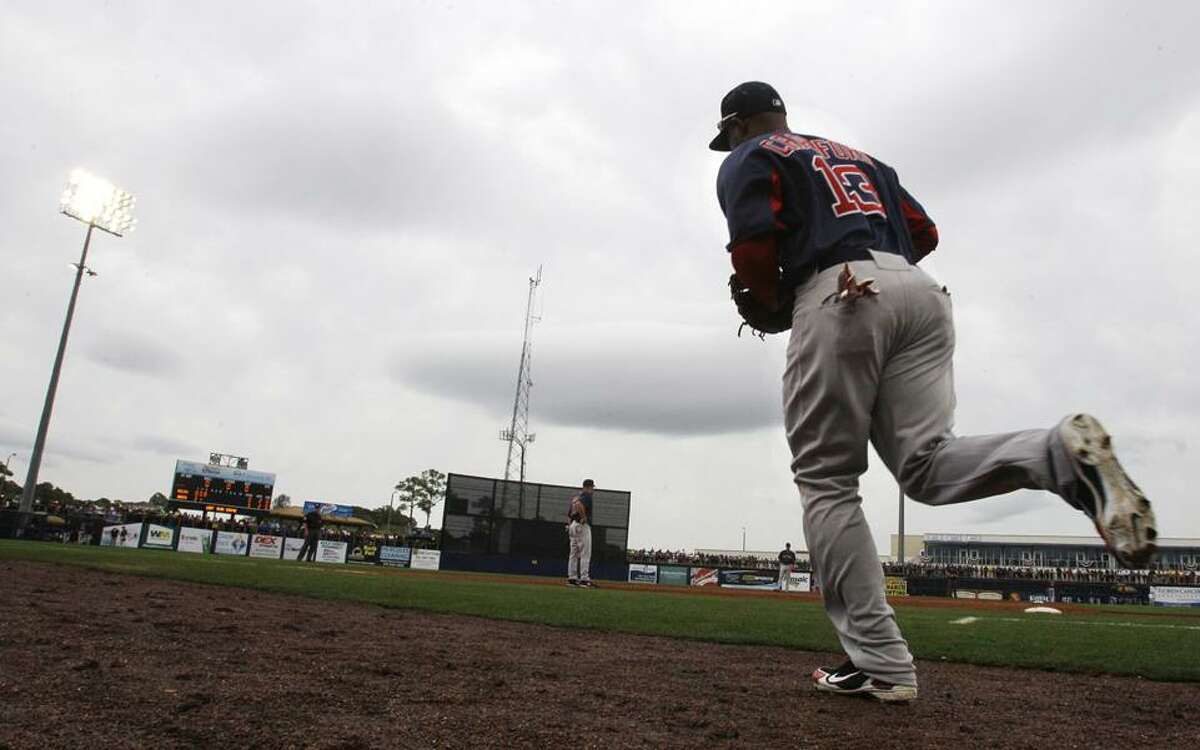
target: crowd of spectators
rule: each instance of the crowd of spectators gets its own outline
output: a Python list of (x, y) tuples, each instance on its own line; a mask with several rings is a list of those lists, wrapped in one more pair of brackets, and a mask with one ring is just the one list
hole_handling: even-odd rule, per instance
[(910, 578), (965, 578), (1044, 581), (1051, 582), (1073, 582), (1175, 585), (1200, 585), (1200, 571), (1193, 569), (1153, 567), (1147, 570), (1118, 570), (1096, 567), (1077, 568), (1057, 567), (943, 564), (935, 563), (910, 562), (902, 564), (884, 563), (885, 574)]
[[(886, 575), (914, 578), (944, 578), (951, 577), (1064, 581), (1128, 583), (1163, 583), (1200, 584), (1200, 571), (1194, 569), (1153, 567), (1149, 570), (1115, 570), (1097, 567), (1053, 567), (945, 564), (913, 561), (900, 564), (888, 562), (882, 563)], [(726, 567), (752, 567), (771, 569), (777, 565), (774, 556), (760, 555), (706, 554), (696, 552), (649, 549), (627, 550), (627, 563)], [(808, 559), (799, 558), (794, 568), (799, 571), (811, 571)]]
[[(889, 563), (882, 564), (886, 575), (910, 578), (967, 578), (1077, 582), (1172, 585), (1200, 585), (1200, 571), (1193, 569), (1173, 569), (1157, 567), (1147, 570), (1116, 570), (1097, 567), (1080, 568), (983, 565), (956, 565), (925, 562)], [(774, 559), (759, 555), (719, 555), (682, 551), (647, 549), (627, 550), (627, 562), (639, 564), (658, 564), (734, 568), (750, 568), (771, 569), (778, 565)], [(796, 571), (809, 572), (811, 568), (808, 559), (798, 559), (795, 566)]]
[[(774, 556), (768, 557), (757, 555), (733, 555), (649, 549), (627, 550), (627, 562), (639, 564), (672, 564), (694, 566), (735, 568), (755, 568), (770, 569), (778, 565)], [(807, 560), (798, 559), (795, 565), (795, 570), (804, 572), (809, 570), (809, 564)]]

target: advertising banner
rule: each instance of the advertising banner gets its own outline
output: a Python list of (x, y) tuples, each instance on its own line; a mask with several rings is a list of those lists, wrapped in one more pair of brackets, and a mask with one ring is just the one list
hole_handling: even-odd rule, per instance
[(898, 576), (885, 576), (885, 592), (886, 596), (899, 597), (908, 596), (907, 581), (904, 577)]
[(412, 550), (411, 565), (411, 569), (422, 570), (438, 570), (440, 566), (440, 550), (416, 549)]
[(653, 584), (657, 582), (657, 565), (634, 564), (630, 564), (628, 571), (628, 582), (647, 583)]
[(352, 516), (352, 506), (342, 505), (317, 501), (305, 501), (303, 505), (303, 513), (307, 514), (315, 510), (322, 516), (348, 517)]
[(347, 555), (347, 543), (342, 541), (320, 540), (317, 548), (316, 561), (322, 563), (345, 563)]
[(176, 551), (192, 553), (207, 554), (211, 551), (212, 531), (208, 529), (182, 527), (179, 531), (179, 539)]
[(748, 570), (742, 569), (740, 570), (721, 570), (718, 575), (720, 587), (740, 589), (776, 589), (778, 585), (778, 570)]
[(1200, 587), (1168, 586), (1151, 586), (1149, 596), (1151, 603), (1155, 606), (1177, 606), (1200, 607)]
[(249, 553), (249, 557), (269, 559), (280, 559), (284, 544), (284, 538), (279, 536), (254, 534), (251, 538)]
[(802, 572), (794, 570), (790, 572), (788, 582), (788, 590), (792, 592), (809, 592), (811, 589), (811, 572)]
[(175, 540), (175, 528), (154, 524), (148, 524), (145, 540), (142, 545), (144, 548), (161, 549), (173, 549)]
[(660, 565), (658, 572), (658, 579), (657, 583), (661, 585), (669, 585), (688, 586), (690, 581), (687, 567), (681, 566)]
[(351, 563), (364, 564), (374, 564), (378, 561), (379, 555), (379, 546), (374, 540), (368, 539), (363, 539), (352, 546), (349, 551), (347, 560)]
[(246, 556), (249, 545), (249, 534), (240, 532), (217, 531), (214, 547), (215, 554)]
[(101, 546), (112, 546), (132, 548), (138, 548), (143, 523), (113, 525), (104, 527), (101, 539)]
[(304, 542), (303, 538), (289, 537), (284, 541), (283, 548), (283, 559), (290, 560), (296, 560), (300, 552)]
[(692, 586), (718, 585), (718, 569), (714, 568), (700, 568), (694, 567), (690, 569), (690, 582)]
[(410, 563), (412, 554), (412, 549), (406, 546), (402, 547), (389, 545), (380, 547), (379, 561), (385, 566), (400, 567), (408, 567)]

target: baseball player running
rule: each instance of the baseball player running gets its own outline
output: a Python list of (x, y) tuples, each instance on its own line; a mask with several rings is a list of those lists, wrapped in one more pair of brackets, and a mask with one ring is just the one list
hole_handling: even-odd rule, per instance
[(586, 478), (583, 483), (580, 494), (572, 498), (569, 506), (567, 527), (569, 542), (568, 575), (567, 585), (589, 588), (594, 587), (590, 578), (590, 565), (592, 538), (590, 522), (592, 517), (594, 481)]
[(724, 97), (713, 150), (730, 152), (718, 172), (718, 198), (729, 228), (733, 295), (743, 319), (763, 335), (791, 329), (783, 381), (785, 426), (803, 509), (806, 540), (828, 614), (848, 658), (838, 667), (817, 669), (812, 675), (816, 689), (843, 694), (864, 694), (882, 701), (911, 701), (917, 697), (917, 680), (911, 655), (885, 598), (883, 574), (862, 509), (858, 480), (867, 467), (867, 442), (871, 443), (908, 496), (931, 506), (965, 502), (1022, 489), (1049, 490), (1089, 516), (1114, 557), (1125, 567), (1142, 568), (1155, 554), (1156, 523), (1149, 502), (1117, 462), (1110, 437), (1094, 417), (1076, 413), (1050, 428), (962, 438), (952, 432), (955, 400), (951, 364), (955, 340), (949, 292), (915, 265), (938, 245), (938, 230), (924, 209), (900, 184), (895, 170), (868, 154), (821, 137), (791, 132), (779, 93), (763, 82), (739, 84)]

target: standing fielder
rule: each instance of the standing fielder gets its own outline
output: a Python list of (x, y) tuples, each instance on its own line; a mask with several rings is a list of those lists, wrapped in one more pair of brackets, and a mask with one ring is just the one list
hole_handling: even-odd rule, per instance
[(785, 549), (780, 552), (778, 556), (779, 568), (779, 590), (783, 592), (788, 592), (790, 585), (790, 576), (794, 568), (796, 557), (789, 542), (785, 544)]
[(885, 597), (883, 576), (858, 493), (858, 477), (867, 469), (868, 439), (908, 496), (929, 506), (959, 503), (1023, 489), (1049, 490), (1089, 516), (1114, 557), (1125, 567), (1142, 567), (1154, 556), (1156, 531), (1150, 504), (1117, 462), (1109, 436), (1093, 416), (1073, 413), (1053, 428), (963, 438), (952, 434), (954, 395), (951, 365), (954, 337), (949, 293), (915, 265), (938, 245), (937, 228), (921, 206), (901, 187), (895, 170), (873, 157), (824, 138), (790, 132), (782, 99), (770, 85), (749, 81), (724, 96), (713, 150), (729, 152), (718, 173), (718, 198), (729, 228), (733, 295), (743, 319), (762, 334), (791, 330), (783, 378), (784, 420), (804, 512), (804, 527), (814, 573), (820, 577), (824, 605), (848, 658), (839, 668), (819, 668), (812, 674), (816, 689), (843, 694), (865, 694), (882, 701), (911, 701), (918, 696), (913, 660)]
[(570, 503), (567, 528), (569, 540), (568, 585), (593, 588), (590, 578), (590, 564), (592, 540), (591, 527), (594, 481), (586, 478), (583, 483), (580, 494), (573, 497)]

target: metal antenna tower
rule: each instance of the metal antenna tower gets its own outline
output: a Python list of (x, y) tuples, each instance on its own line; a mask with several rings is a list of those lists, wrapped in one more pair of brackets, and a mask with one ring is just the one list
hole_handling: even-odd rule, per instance
[(523, 486), (526, 470), (526, 450), (529, 444), (534, 442), (536, 435), (529, 431), (529, 414), (530, 392), (532, 385), (531, 374), (531, 339), (532, 325), (541, 319), (533, 311), (536, 292), (542, 281), (542, 267), (539, 266), (536, 276), (530, 278), (524, 330), (524, 336), (511, 422), (510, 427), (500, 432), (500, 439), (508, 443), (506, 464), (504, 478), (506, 483), (505, 488), (514, 475), (514, 463), (518, 464), (519, 481)]

